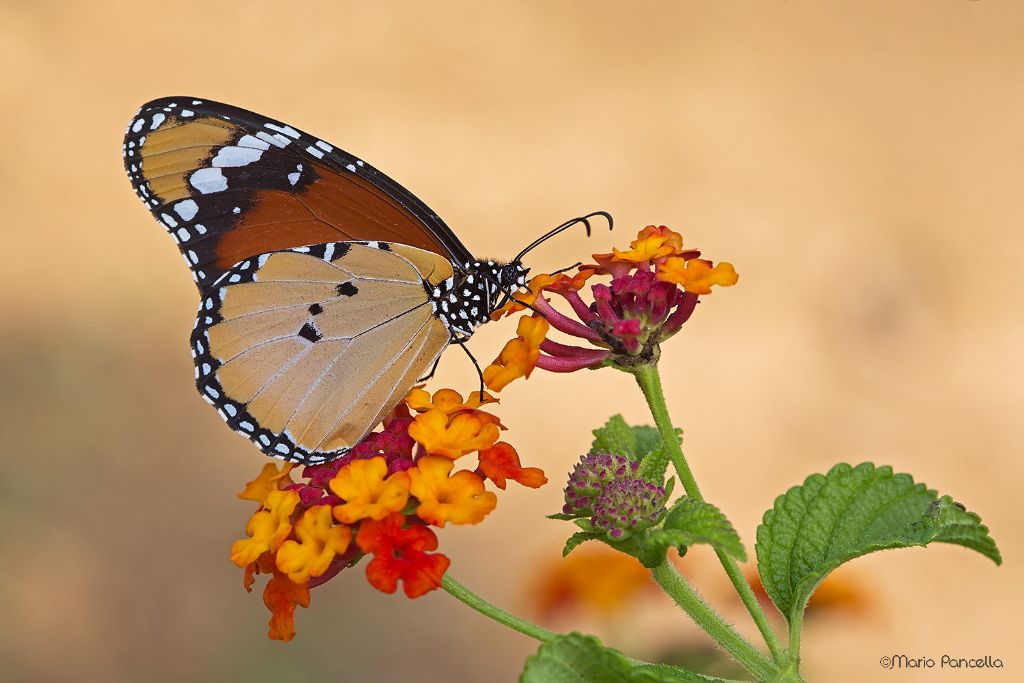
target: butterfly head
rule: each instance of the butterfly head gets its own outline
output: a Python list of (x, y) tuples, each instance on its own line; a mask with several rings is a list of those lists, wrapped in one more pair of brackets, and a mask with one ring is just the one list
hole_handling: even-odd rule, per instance
[(518, 289), (526, 285), (529, 269), (524, 267), (520, 261), (514, 261), (509, 263), (501, 265), (497, 270), (495, 274), (495, 279), (498, 284), (500, 290), (505, 291)]

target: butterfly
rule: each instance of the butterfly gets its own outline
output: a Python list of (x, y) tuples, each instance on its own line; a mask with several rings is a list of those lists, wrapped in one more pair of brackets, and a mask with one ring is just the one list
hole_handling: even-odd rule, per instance
[(231, 105), (188, 97), (168, 97), (144, 104), (128, 124), (123, 146), (124, 166), (136, 194), (177, 243), (202, 297), (191, 341), (197, 389), (231, 427), (268, 455), (309, 465), (329, 461), (347, 453), (392, 410), (452, 343), (462, 344), (527, 281), (523, 255), (573, 224), (584, 224), (589, 235), (591, 217), (612, 218), (602, 211), (565, 222), (534, 241), (509, 262), (476, 259), (433, 211), (394, 180), (347, 152), (284, 123)]

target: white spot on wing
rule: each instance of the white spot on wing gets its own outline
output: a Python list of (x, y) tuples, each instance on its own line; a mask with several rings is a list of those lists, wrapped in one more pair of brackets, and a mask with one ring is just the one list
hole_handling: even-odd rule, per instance
[(326, 152), (330, 152), (333, 151), (333, 147), (329, 144), (321, 140), (316, 141), (316, 146), (322, 149)]
[(162, 221), (170, 228), (175, 228), (177, 225), (177, 221), (172, 217), (165, 213), (162, 213), (161, 216)]
[(146, 120), (139, 118), (133, 123), (131, 130), (132, 132), (137, 133), (141, 130)]
[(166, 118), (165, 114), (161, 113), (157, 113), (153, 116), (151, 125), (149, 130), (154, 130), (160, 126)]
[(198, 211), (198, 205), (194, 200), (188, 199), (178, 202), (173, 206), (173, 210), (185, 221), (189, 221), (194, 218)]
[(299, 180), (301, 176), (301, 172), (303, 168), (302, 164), (297, 164), (295, 172), (288, 174), (288, 179), (291, 185), (295, 186)]
[(283, 149), (288, 143), (287, 139), (282, 138), (279, 136), (272, 135), (264, 131), (257, 132), (255, 137), (265, 142), (276, 146)]
[(268, 150), (270, 147), (270, 143), (253, 136), (246, 134), (235, 144), (241, 147), (249, 147), (264, 150)]
[(275, 124), (271, 123), (266, 123), (265, 127), (285, 134), (295, 139), (299, 139), (300, 135), (296, 130), (287, 125), (283, 126), (279, 126)]
[(220, 149), (211, 162), (212, 166), (217, 167), (240, 167), (256, 161), (262, 156), (263, 150), (246, 147), (227, 146)]
[(307, 152), (319, 159), (323, 158), (324, 154), (322, 151), (313, 146), (308, 146), (306, 149)]
[(209, 194), (219, 192), (227, 189), (228, 185), (227, 180), (220, 168), (202, 168), (194, 172), (191, 176), (189, 181), (193, 188), (203, 194)]

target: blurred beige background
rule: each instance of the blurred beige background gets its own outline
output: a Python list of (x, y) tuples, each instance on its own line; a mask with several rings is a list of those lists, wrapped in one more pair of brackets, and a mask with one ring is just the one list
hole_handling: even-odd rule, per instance
[[(664, 352), (668, 399), (705, 494), (729, 513), (751, 551), (759, 515), (784, 488), (839, 461), (888, 463), (963, 501), (989, 524), (1007, 560), (1002, 568), (958, 547), (880, 554), (856, 562), (858, 581), (879, 583), (881, 595), (866, 615), (818, 621), (806, 637), (807, 675), (817, 681), (1022, 681), (1024, 582), (1019, 494), (1024, 468), (1021, 431), (1024, 165), (1024, 5), (1006, 0), (678, 2), (382, 3), (0, 2), (0, 201), (6, 258), (0, 273), (3, 474), (0, 478), (0, 655), (6, 680), (52, 681), (452, 681), (513, 680), (534, 643), (484, 620), (439, 592), (416, 602), (375, 592), (357, 571), (316, 590), (290, 645), (266, 641), (266, 613), (257, 594), (246, 595), (226, 552), (251, 510), (232, 496), (263, 464), (262, 455), (229, 431), (195, 393), (187, 343), (197, 294), (175, 248), (135, 199), (120, 166), (123, 126), (141, 102), (177, 93), (222, 100), (285, 120), (360, 155), (406, 184), (447, 220), (476, 254), (508, 257), (543, 230), (581, 212), (607, 208), (621, 226), (615, 234), (569, 235), (536, 253), (535, 269), (550, 269), (627, 242), (647, 222), (673, 225), (712, 259), (733, 261), (741, 275), (739, 287), (714, 293)], [(644, 422), (644, 404), (626, 377), (610, 372), (535, 376), (504, 391), (500, 414), (525, 461), (544, 467), (554, 481), (541, 491), (512, 488), (485, 524), (440, 533), (455, 577), (516, 612), (535, 614), (528, 587), (557, 556), (567, 528), (542, 516), (558, 508), (563, 475), (589, 442), (589, 430), (615, 411)], [(563, 617), (558, 627), (591, 629), (635, 656), (655, 656), (650, 631), (667, 628), (657, 646), (705, 642), (667, 603), (648, 600), (616, 628)], [(879, 656), (1001, 656), (1002, 671), (882, 671)], [(696, 552), (689, 569), (744, 632), (754, 633), (721, 584), (720, 571)], [(475, 353), (489, 360), (513, 330), (496, 324), (473, 340)], [(443, 384), (471, 387), (472, 370), (457, 352), (441, 366)]]

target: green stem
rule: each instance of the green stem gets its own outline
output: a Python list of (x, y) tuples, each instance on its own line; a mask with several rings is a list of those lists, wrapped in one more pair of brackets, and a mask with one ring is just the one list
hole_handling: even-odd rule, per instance
[(790, 623), (790, 636), (788, 656), (790, 661), (797, 667), (800, 659), (800, 652), (802, 624), (805, 609), (798, 610), (793, 610), (794, 614)]
[(651, 571), (658, 583), (687, 614), (725, 650), (760, 680), (773, 680), (779, 673), (775, 666), (719, 616), (690, 586), (670, 562), (666, 561)]
[[(442, 588), (451, 595), (481, 614), (532, 638), (544, 643), (552, 641), (560, 635), (526, 620), (515, 616), (485, 600), (471, 591), (455, 579), (446, 574), (442, 579)], [(635, 666), (658, 666), (646, 661), (633, 658), (628, 658)], [(758, 653), (747, 643), (742, 641), (756, 657)], [(746, 683), (741, 680), (730, 683)], [(726, 629), (730, 628), (722, 622)], [(711, 609), (705, 605), (705, 609)]]
[(524, 619), (517, 617), (485, 600), (468, 589), (446, 573), (442, 580), (442, 588), (454, 597), (476, 611), (516, 631), (542, 642), (548, 642), (556, 638), (558, 634)]
[[(652, 364), (631, 367), (627, 370), (634, 376), (647, 401), (662, 439), (687, 495), (701, 501), (703, 498), (683, 453), (676, 432), (669, 415), (657, 366)], [(786, 661), (786, 656), (781, 647), (777, 638), (736, 560), (723, 551), (716, 549), (717, 554), (728, 576), (764, 638), (775, 662), (781, 664)]]

